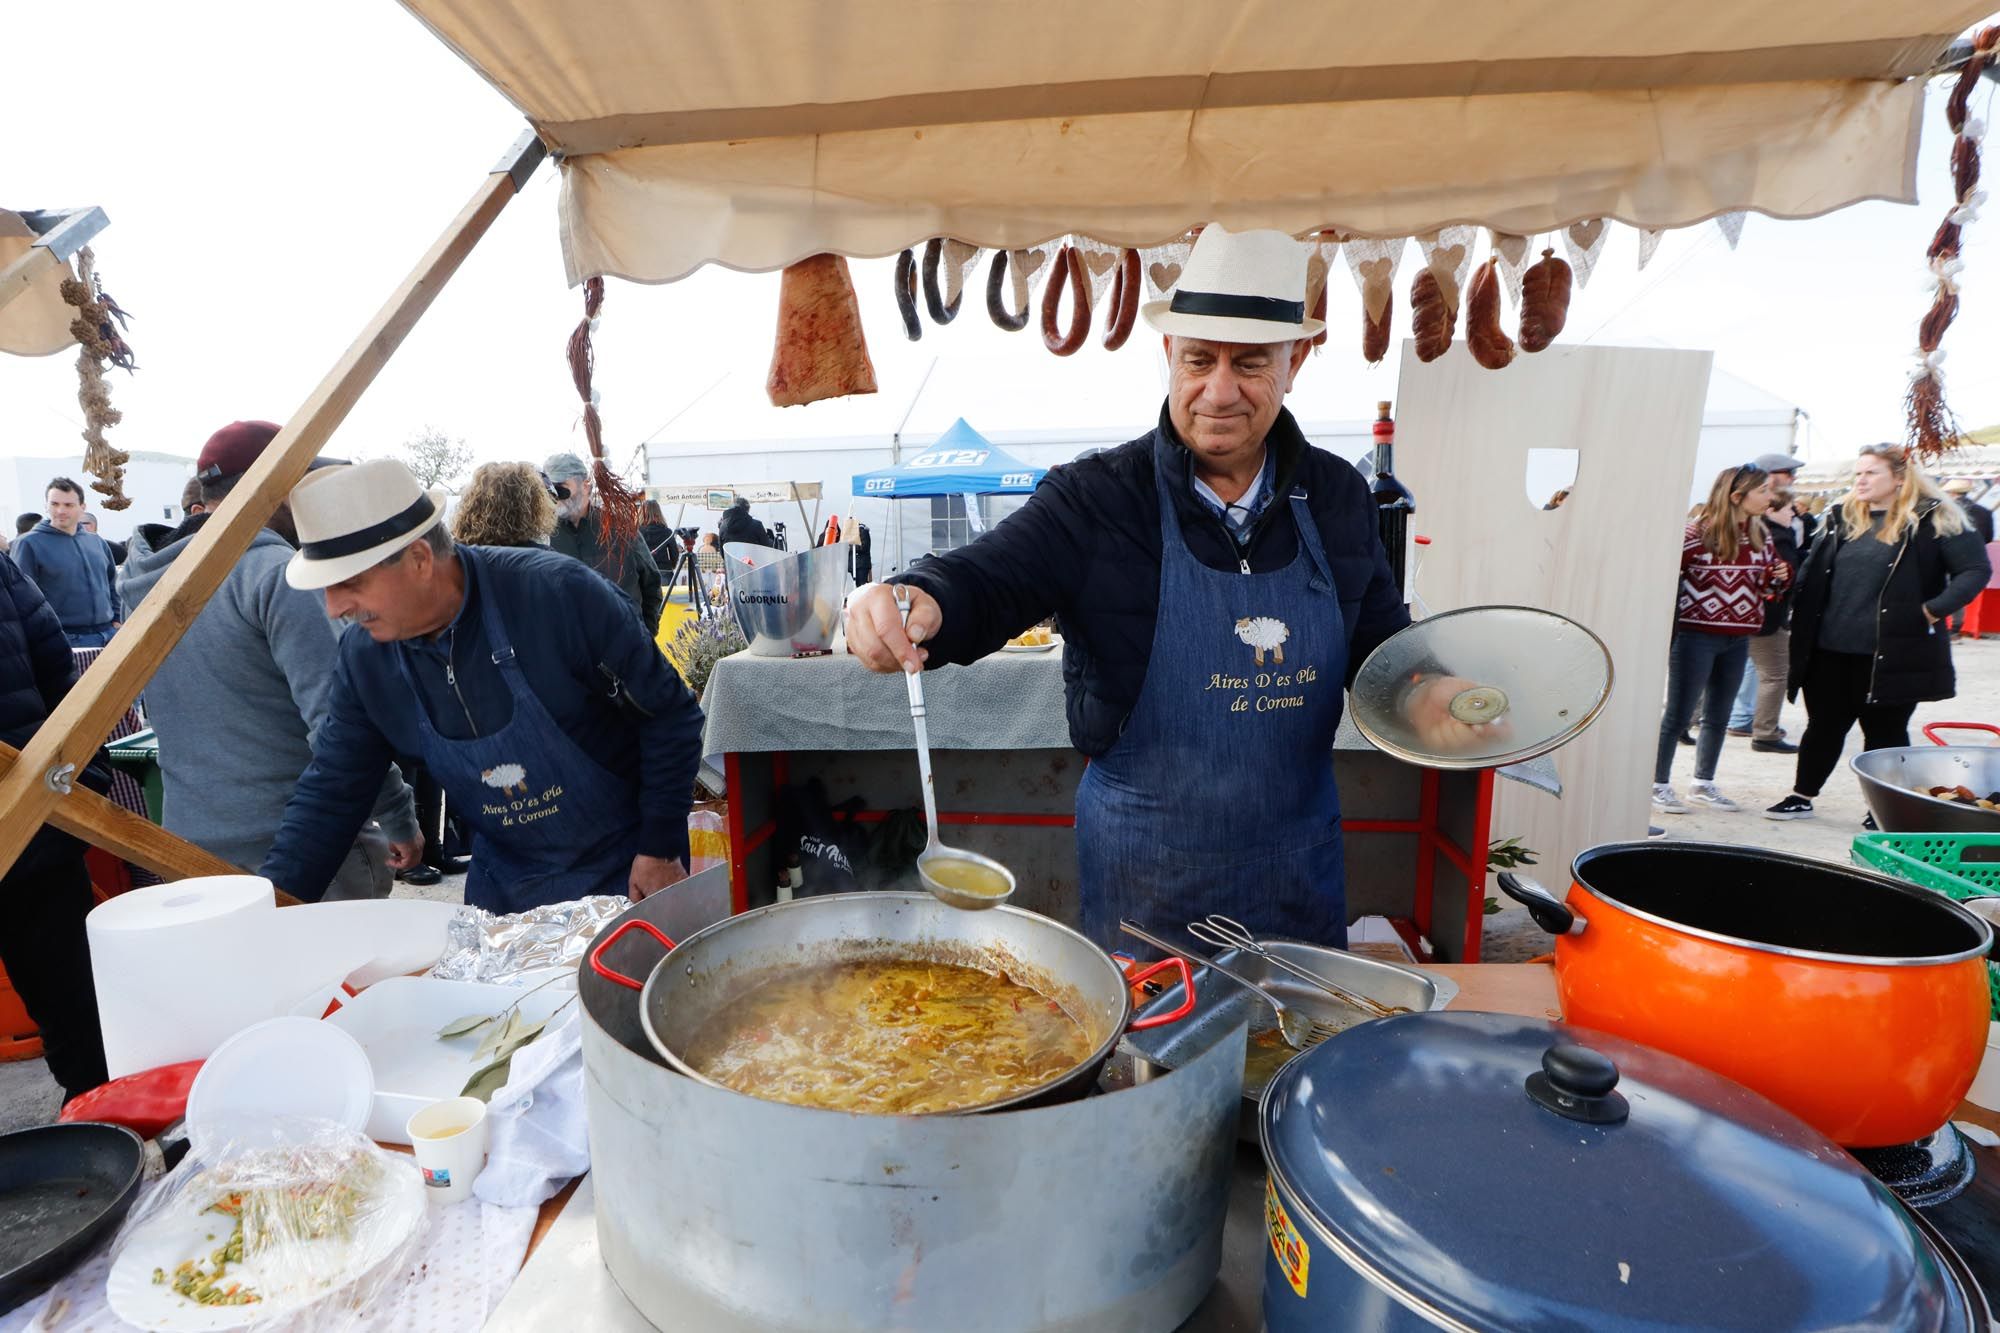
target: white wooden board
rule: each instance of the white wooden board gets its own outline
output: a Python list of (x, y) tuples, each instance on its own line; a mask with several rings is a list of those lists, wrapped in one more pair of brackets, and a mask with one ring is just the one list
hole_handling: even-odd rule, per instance
[[(1539, 606), (1567, 615), (1603, 637), (1613, 655), (1614, 683), (1611, 701), (1590, 731), (1554, 756), (1567, 791), (1560, 800), (1513, 782), (1499, 783), (1493, 836), (1519, 835), (1542, 855), (1535, 873), (1560, 891), (1574, 853), (1597, 843), (1646, 836), (1651, 775), (1661, 711), (1685, 508), (1713, 355), (1703, 351), (1557, 345), (1496, 372), (1478, 367), (1460, 341), (1436, 363), (1421, 364), (1405, 341), (1398, 385), (1396, 469), (1417, 496), (1416, 530), (1432, 540), (1417, 573), (1417, 592), (1432, 612), (1491, 602)], [(1579, 463), (1571, 497), (1560, 509), (1544, 512), (1525, 492), (1529, 449), (1577, 449)]]

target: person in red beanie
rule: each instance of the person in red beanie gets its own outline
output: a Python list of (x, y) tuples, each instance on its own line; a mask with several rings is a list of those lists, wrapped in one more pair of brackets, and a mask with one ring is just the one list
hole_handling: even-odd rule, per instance
[[(169, 830), (238, 865), (254, 869), (264, 860), (298, 778), (312, 760), (312, 737), (326, 714), (337, 661), (337, 633), (316, 596), (290, 588), (283, 575), (298, 540), (289, 505), (281, 503), (146, 687), (148, 715), (160, 739), (164, 824)], [(234, 488), (280, 430), (267, 421), (237, 421), (215, 432), (201, 450), (196, 469), (205, 512), (189, 515), (179, 526), (141, 525), (132, 538), (122, 581), (126, 601), (137, 606), (215, 514), (224, 511)], [(410, 791), (392, 766), (378, 794), (372, 814), (333, 881), (328, 898), (383, 897), (391, 890), (394, 870), (417, 866), (422, 844)]]

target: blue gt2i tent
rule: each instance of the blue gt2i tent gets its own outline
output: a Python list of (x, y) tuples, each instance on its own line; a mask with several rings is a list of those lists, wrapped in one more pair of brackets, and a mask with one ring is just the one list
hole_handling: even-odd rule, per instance
[(1029, 495), (1047, 470), (1029, 466), (993, 445), (961, 417), (928, 448), (898, 466), (854, 476), (851, 493), (858, 497), (893, 499), (964, 495)]
[[(888, 501), (925, 500), (930, 537), (916, 553), (950, 550), (983, 533), (999, 516), (982, 507), (980, 496), (1029, 496), (1046, 473), (1046, 468), (1030, 466), (989, 442), (961, 417), (931, 445), (899, 465), (855, 476), (852, 483), (853, 496)], [(903, 567), (905, 505), (892, 503), (894, 539), (893, 569)]]

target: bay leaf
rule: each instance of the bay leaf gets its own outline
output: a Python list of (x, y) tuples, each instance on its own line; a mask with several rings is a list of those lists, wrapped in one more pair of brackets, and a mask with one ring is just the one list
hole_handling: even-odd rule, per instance
[(461, 1096), (475, 1097), (482, 1101), (489, 1101), (494, 1093), (506, 1085), (509, 1076), (511, 1053), (484, 1066), (473, 1074), (461, 1090)]
[(511, 1055), (540, 1036), (546, 1025), (546, 1020), (523, 1029), (502, 1042), (495, 1054), (503, 1058), (511, 1058)]
[(517, 1006), (507, 1011), (503, 1021), (493, 1025), (473, 1057), (477, 1060), (484, 1060), (497, 1056), (501, 1048), (519, 1028), (523, 1020)]
[(438, 1039), (445, 1040), (467, 1035), (492, 1022), (501, 1015), (470, 1015), (456, 1019), (439, 1029), (436, 1035)]

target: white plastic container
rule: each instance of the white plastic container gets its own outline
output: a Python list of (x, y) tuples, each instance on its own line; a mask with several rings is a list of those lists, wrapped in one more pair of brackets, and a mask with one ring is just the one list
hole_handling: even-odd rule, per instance
[(357, 1040), (337, 1027), (302, 1017), (278, 1017), (252, 1025), (223, 1042), (205, 1062), (191, 1085), (185, 1114), (191, 1143), (197, 1152), (210, 1153), (223, 1141), (268, 1129), (274, 1143), (284, 1140), (286, 1118), (303, 1117), (332, 1121), (358, 1131), (367, 1124), (375, 1088), (369, 1059)]
[(480, 1014), (500, 1014), (518, 1003), (524, 1021), (530, 1025), (547, 1019), (575, 994), (573, 986), (560, 981), (529, 993), (528, 988), (420, 977), (393, 977), (375, 984), (348, 1000), (325, 1020), (355, 1038), (373, 1069), (373, 1106), (365, 1125), (369, 1137), (381, 1143), (410, 1144), (405, 1131), (412, 1116), (436, 1102), (455, 1097), (484, 1063), (476, 1054), (486, 1029), (453, 1039), (438, 1039), (438, 1031), (458, 1018)]

